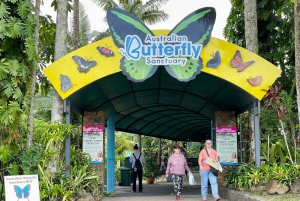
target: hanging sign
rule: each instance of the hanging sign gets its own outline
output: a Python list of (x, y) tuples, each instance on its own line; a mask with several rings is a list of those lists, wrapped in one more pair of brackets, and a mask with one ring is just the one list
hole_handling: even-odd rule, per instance
[(27, 200), (34, 201), (40, 201), (39, 183), (38, 179), (38, 175), (18, 175), (14, 176), (4, 176), (5, 194), (5, 200), (8, 201), (20, 201), (24, 200), (29, 201)]
[(83, 126), (83, 147), (82, 145), (83, 152), (90, 154), (90, 156), (93, 162), (97, 162), (97, 164), (102, 164), (103, 162), (103, 135), (104, 127), (102, 126)]
[(236, 164), (238, 163), (237, 154), (237, 127), (231, 126), (227, 126), (225, 127), (216, 127), (216, 144), (217, 152), (219, 157), (219, 161), (225, 166), (227, 162), (229, 166), (230, 164), (231, 163)]

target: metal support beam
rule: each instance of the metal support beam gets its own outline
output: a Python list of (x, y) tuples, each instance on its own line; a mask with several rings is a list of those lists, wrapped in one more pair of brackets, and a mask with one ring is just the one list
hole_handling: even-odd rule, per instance
[(211, 122), (211, 134), (212, 148), (216, 148), (214, 146), (214, 129), (215, 131), (214, 122), (214, 117), (212, 113)]
[(159, 164), (161, 164), (161, 138), (159, 138), (159, 147), (158, 152), (159, 160)]
[[(71, 143), (70, 136), (67, 136), (65, 142), (65, 146), (66, 160), (65, 158), (67, 166), (66, 171), (66, 177), (70, 177), (70, 146)], [(64, 109), (66, 116), (66, 123), (67, 125), (71, 123), (71, 107), (70, 100), (68, 97), (65, 101), (64, 99)]]
[(114, 112), (110, 112), (107, 122), (107, 159), (106, 163), (107, 167), (107, 171), (106, 174), (107, 178), (106, 192), (107, 194), (112, 192), (115, 188), (115, 144), (115, 114)]
[(259, 100), (255, 100), (253, 106), (254, 106), (253, 110), (254, 120), (254, 129), (255, 147), (255, 162), (257, 169), (260, 165), (260, 133), (260, 129), (259, 125), (260, 121), (260, 102)]
[(142, 145), (141, 140), (141, 135), (138, 135), (138, 144), (140, 151), (142, 150), (142, 146), (140, 145)]

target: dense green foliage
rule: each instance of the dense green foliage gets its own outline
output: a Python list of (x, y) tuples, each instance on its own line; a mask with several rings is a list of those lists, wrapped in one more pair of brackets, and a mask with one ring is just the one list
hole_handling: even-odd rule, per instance
[(234, 187), (241, 190), (245, 190), (250, 188), (254, 186), (263, 186), (268, 184), (272, 180), (277, 180), (280, 184), (289, 185), (296, 179), (300, 177), (300, 165), (295, 165), (288, 163), (283, 163), (279, 165), (275, 163), (273, 164), (269, 164), (263, 165), (257, 169), (253, 163), (241, 163), (238, 167), (230, 169), (226, 177), (225, 185), (227, 188), (229, 184), (234, 184)]
[(15, 139), (20, 135), (19, 126), (21, 115), (23, 113), (27, 113), (29, 108), (28, 104), (29, 96), (29, 88), (31, 84), (31, 74), (35, 66), (38, 57), (34, 48), (35, 44), (33, 36), (35, 24), (35, 17), (31, 12), (31, 4), (29, 0), (5, 0), (0, 2), (0, 83), (0, 131), (7, 143), (15, 143), (14, 139)]
[[(257, 0), (258, 40), (258, 48), (259, 46), (258, 54), (280, 68), (282, 72), (281, 76), (277, 79), (277, 83), (283, 84), (284, 89), (288, 91), (290, 90), (291, 85), (290, 81), (295, 78), (294, 68), (295, 64), (294, 39), (294, 19), (293, 4), (291, 1), (281, 0), (276, 1), (270, 0)], [(244, 11), (243, 0), (230, 0), (232, 4), (232, 8), (228, 17), (226, 26), (223, 33), (225, 38), (229, 41), (245, 48), (246, 47), (245, 34)]]
[[(23, 146), (15, 152), (11, 151), (5, 146), (0, 146), (0, 159), (2, 163), (7, 163), (8, 164), (6, 175), (39, 174), (39, 181), (41, 200), (47, 201), (56, 198), (59, 200), (74, 200), (78, 192), (83, 189), (95, 196), (103, 196), (103, 184), (101, 184), (98, 174), (92, 168), (89, 162), (90, 160), (88, 156), (79, 149), (72, 147), (71, 150), (71, 168), (70, 179), (65, 176), (66, 163), (65, 162), (64, 146), (66, 137), (75, 135), (77, 131), (73, 126), (55, 123), (55, 124), (46, 123), (42, 121), (35, 121), (35, 127), (34, 131), (35, 145), (26, 150)], [(25, 134), (23, 133), (20, 138), (25, 141)], [(57, 167), (57, 171), (52, 171), (53, 167)], [(23, 126), (25, 126), (25, 120), (23, 117)]]

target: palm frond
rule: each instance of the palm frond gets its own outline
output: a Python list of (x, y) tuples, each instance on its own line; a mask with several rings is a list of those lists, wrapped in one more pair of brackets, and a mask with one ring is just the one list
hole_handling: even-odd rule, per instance
[(95, 3), (106, 11), (111, 8), (119, 8), (119, 5), (113, 0), (93, 0), (94, 4)]
[(149, 10), (142, 13), (143, 14), (140, 19), (144, 22), (151, 25), (152, 24), (154, 24), (158, 22), (164, 21), (168, 19), (169, 15), (163, 11), (159, 10)]
[(110, 37), (110, 32), (108, 28), (106, 31), (102, 32), (98, 32), (96, 31), (92, 33), (92, 42), (95, 42), (101, 40), (105, 38)]

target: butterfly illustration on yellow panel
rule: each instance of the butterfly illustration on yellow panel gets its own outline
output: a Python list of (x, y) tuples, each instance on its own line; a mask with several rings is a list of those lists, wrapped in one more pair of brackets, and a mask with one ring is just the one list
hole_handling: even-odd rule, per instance
[(248, 61), (247, 62), (243, 62), (242, 56), (239, 50), (236, 50), (236, 52), (230, 62), (230, 66), (234, 68), (237, 68), (237, 72), (241, 72), (243, 71), (255, 62), (254, 60)]
[(211, 56), (213, 57), (213, 58), (209, 60), (206, 64), (206, 67), (212, 68), (216, 69), (221, 63), (221, 58), (219, 50), (218, 52), (217, 50), (214, 54), (213, 52)]
[(79, 56), (74, 55), (76, 56), (72, 56), (72, 58), (76, 63), (78, 66), (77, 68), (80, 73), (87, 73), (90, 69), (91, 68), (97, 65), (97, 62), (93, 60), (91, 60), (91, 61), (87, 59), (86, 61), (84, 58), (83, 58)]

